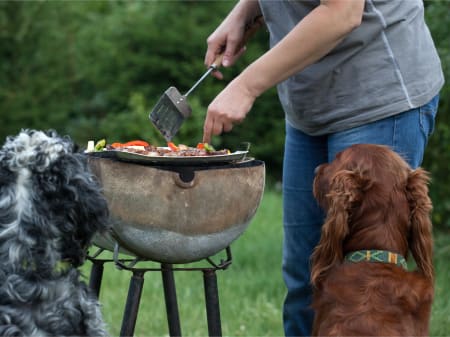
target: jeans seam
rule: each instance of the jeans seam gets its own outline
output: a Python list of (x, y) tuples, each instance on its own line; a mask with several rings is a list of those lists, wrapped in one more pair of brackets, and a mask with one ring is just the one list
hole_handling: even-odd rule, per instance
[(396, 115), (394, 118), (394, 125), (392, 139), (392, 146), (394, 149), (397, 148), (397, 129), (398, 119)]

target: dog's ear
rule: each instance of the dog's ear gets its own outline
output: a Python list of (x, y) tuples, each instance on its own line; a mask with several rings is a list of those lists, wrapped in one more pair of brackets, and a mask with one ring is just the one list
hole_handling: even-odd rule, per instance
[(92, 237), (98, 232), (106, 231), (109, 227), (109, 212), (107, 202), (102, 193), (100, 186), (91, 172), (87, 164), (86, 156), (79, 154), (67, 154), (61, 156), (50, 165), (47, 171), (35, 176), (36, 190), (40, 191), (42, 200), (46, 200), (45, 204), (49, 209), (55, 228), (61, 233), (65, 256), (71, 258), (75, 265), (81, 264), (86, 247), (90, 244)]
[(312, 255), (312, 265), (311, 282), (315, 287), (323, 280), (324, 276), (331, 267), (343, 260), (343, 249), (342, 244), (349, 232), (349, 220), (353, 206), (361, 200), (362, 193), (370, 182), (366, 180), (360, 172), (356, 171), (343, 170), (336, 173), (331, 182), (329, 192), (326, 197), (327, 199), (327, 215), (322, 229), (321, 238)]
[(410, 218), (410, 229), (409, 246), (418, 268), (421, 273), (429, 279), (433, 281), (434, 273), (432, 259), (433, 244), (432, 233), (432, 225), (430, 216), (432, 209), (432, 202), (428, 195), (428, 184), (430, 180), (428, 173), (424, 170), (419, 168), (410, 172), (407, 183), (406, 192), (411, 213)]

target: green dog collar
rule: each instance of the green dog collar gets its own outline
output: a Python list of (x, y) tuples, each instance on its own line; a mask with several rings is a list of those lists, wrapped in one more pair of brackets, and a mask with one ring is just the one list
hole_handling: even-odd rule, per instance
[(345, 260), (351, 262), (355, 263), (360, 262), (375, 262), (388, 263), (392, 263), (403, 268), (407, 271), (407, 264), (405, 259), (402, 255), (382, 250), (361, 250), (357, 251), (351, 252), (345, 256)]
[[(70, 260), (60, 260), (56, 262), (52, 271), (53, 275), (57, 275), (64, 274), (69, 271), (72, 267)], [(21, 265), (22, 269), (26, 270), (27, 269), (34, 271), (36, 270), (36, 266), (34, 262), (29, 262), (25, 260), (21, 262)]]

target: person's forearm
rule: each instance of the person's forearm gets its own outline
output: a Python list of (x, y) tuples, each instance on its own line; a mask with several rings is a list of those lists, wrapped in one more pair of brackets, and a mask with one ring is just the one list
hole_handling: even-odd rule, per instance
[(259, 2), (256, 0), (240, 0), (235, 6), (231, 12), (230, 11), (230, 15), (238, 15), (242, 20), (243, 24), (246, 24), (253, 21), (254, 18), (260, 15), (261, 15), (261, 10), (259, 6)]
[(255, 98), (270, 88), (317, 61), (329, 52), (350, 32), (360, 24), (364, 4), (363, 0), (343, 1), (339, 2), (331, 1), (331, 7), (326, 0), (300, 22), (288, 35), (269, 51), (245, 69), (236, 79), (245, 86)]

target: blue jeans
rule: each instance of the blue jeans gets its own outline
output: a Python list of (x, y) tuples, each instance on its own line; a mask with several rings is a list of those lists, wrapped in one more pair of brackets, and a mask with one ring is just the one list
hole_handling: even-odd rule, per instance
[(283, 173), (283, 223), (284, 227), (282, 272), (287, 289), (283, 310), (284, 327), (286, 336), (310, 336), (314, 314), (310, 308), (312, 293), (310, 285), (310, 256), (320, 237), (320, 233), (324, 215), (313, 197), (312, 190), (314, 175), (314, 169), (320, 164), (333, 160), (337, 153), (355, 143), (371, 143), (388, 145), (403, 156), (414, 169), (421, 164), (428, 138), (433, 131), (439, 96), (435, 96), (428, 104), (382, 120), (341, 132), (322, 136), (309, 136), (287, 124)]

